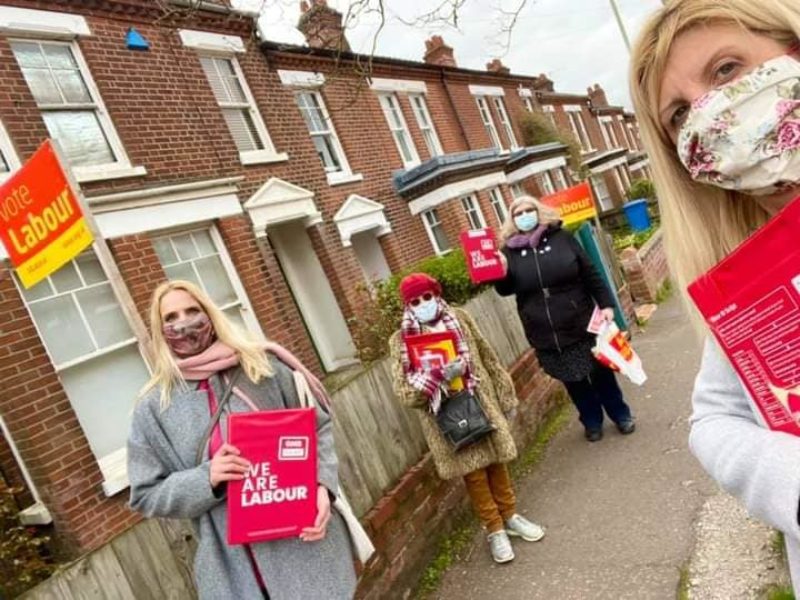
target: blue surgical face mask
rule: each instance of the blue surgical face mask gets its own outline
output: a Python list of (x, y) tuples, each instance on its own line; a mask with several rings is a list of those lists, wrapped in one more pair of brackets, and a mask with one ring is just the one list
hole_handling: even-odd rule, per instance
[(421, 323), (427, 323), (433, 321), (437, 316), (439, 308), (436, 298), (423, 302), (416, 306), (411, 308), (414, 314)]
[(539, 223), (537, 212), (526, 212), (514, 217), (515, 226), (522, 232), (528, 232), (533, 230)]

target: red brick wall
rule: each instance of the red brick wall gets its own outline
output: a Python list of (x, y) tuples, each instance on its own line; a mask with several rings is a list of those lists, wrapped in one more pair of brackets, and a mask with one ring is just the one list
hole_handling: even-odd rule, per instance
[(620, 258), (624, 272), (630, 288), (630, 292), (634, 300), (638, 303), (651, 303), (656, 301), (658, 293), (665, 282), (669, 277), (669, 273), (662, 235), (658, 233), (640, 249), (629, 248), (622, 252)]
[(137, 234), (109, 240), (109, 245), (117, 265), (139, 313), (146, 325), (150, 327), (150, 303), (153, 292), (157, 286), (167, 278), (149, 237), (143, 234)]

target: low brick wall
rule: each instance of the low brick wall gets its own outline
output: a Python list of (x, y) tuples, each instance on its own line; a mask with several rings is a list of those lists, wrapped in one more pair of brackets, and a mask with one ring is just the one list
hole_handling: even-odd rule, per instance
[(627, 280), (630, 287), (630, 293), (636, 303), (652, 303), (656, 301), (658, 292), (669, 276), (662, 232), (659, 230), (639, 251), (634, 248), (628, 248), (621, 253), (620, 259)]
[[(466, 511), (471, 510), (464, 486), (460, 479), (445, 481), (438, 478), (430, 455), (426, 454), (420, 462), (405, 473), (398, 483), (364, 516), (363, 521), (376, 547), (377, 552), (362, 575), (357, 598), (364, 600), (379, 600), (410, 597), (430, 561), (436, 553), (439, 539), (451, 531), (454, 524)], [(546, 376), (539, 366), (533, 351), (528, 351), (510, 368), (521, 403), (512, 429), (520, 451), (533, 440), (537, 429), (544, 417), (555, 405), (559, 396), (560, 384)]]

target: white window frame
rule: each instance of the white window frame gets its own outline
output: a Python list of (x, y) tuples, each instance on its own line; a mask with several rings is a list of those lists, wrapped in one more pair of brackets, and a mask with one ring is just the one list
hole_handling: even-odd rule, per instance
[(619, 126), (625, 141), (625, 145), (629, 150), (633, 150), (633, 147), (629, 138), (628, 133), (626, 129), (624, 118), (622, 115), (618, 115), (616, 121)]
[(489, 137), (493, 148), (503, 151), (504, 147), (496, 127), (494, 123), (489, 104), (485, 96), (475, 96), (476, 101), (481, 118), (481, 119)]
[[(235, 55), (230, 53), (204, 52), (198, 52), (199, 59), (226, 60), (231, 62), (235, 74), (245, 97), (245, 102), (226, 102), (218, 100), (211, 89), (213, 97), (220, 109), (231, 108), (248, 111), (250, 117), (256, 130), (262, 149), (239, 151), (241, 165), (253, 165), (284, 161), (289, 159), (287, 154), (277, 152), (259, 110), (243, 72)], [(203, 67), (204, 74), (210, 89), (211, 84)], [(214, 62), (214, 68), (220, 76), (222, 76)], [(235, 142), (231, 133), (231, 141)]]
[(512, 193), (512, 195), (515, 200), (523, 196), (527, 195), (527, 192), (523, 188), (521, 183), (517, 182), (510, 185), (510, 189)]
[(0, 183), (1, 183), (10, 177), (15, 171), (21, 167), (21, 162), (5, 127), (1, 120), (0, 122), (0, 152), (8, 167), (9, 171), (5, 173), (0, 173)]
[(640, 150), (639, 140), (636, 134), (636, 129), (633, 123), (628, 122), (627, 125), (627, 130), (630, 136), (632, 147), (632, 149), (636, 150)]
[[(70, 167), (73, 174), (79, 182), (86, 182), (146, 175), (146, 169), (142, 166), (132, 166), (129, 158), (120, 139), (86, 61), (77, 42), (73, 40), (58, 40), (40, 36), (31, 38), (13, 38), (8, 40), (11, 45), (16, 42), (23, 43), (34, 43), (42, 45), (62, 46), (69, 48), (84, 81), (88, 92), (91, 98), (91, 102), (86, 104), (60, 105), (37, 105), (40, 115), (49, 111), (63, 110), (67, 107), (72, 106), (79, 110), (94, 111), (101, 129), (115, 158), (113, 162), (100, 165), (87, 165)], [(22, 66), (18, 67), (22, 73)]]
[[(238, 306), (240, 315), (249, 331), (262, 339), (266, 339), (262, 328), (253, 310), (251, 303), (233, 262), (229, 254), (223, 238), (215, 224), (177, 229), (156, 234), (151, 237), (153, 244), (158, 240), (168, 239), (197, 232), (205, 232), (209, 234), (215, 249), (237, 298), (235, 302), (218, 306), (222, 311)], [(198, 280), (201, 284), (201, 289), (206, 290), (198, 271), (193, 267)], [(184, 264), (197, 259), (181, 260), (176, 264)], [(163, 269), (174, 265), (163, 265), (159, 259), (159, 263)]]
[(557, 189), (560, 191), (568, 188), (569, 186), (568, 180), (565, 174), (563, 167), (559, 167), (555, 169), (556, 176), (556, 180)]
[[(52, 283), (50, 275), (37, 285), (48, 285), (54, 293), (46, 298), (28, 301), (17, 277), (13, 277), (14, 281), (39, 338), (47, 353), (54, 370), (59, 375), (69, 369), (92, 361), (128, 347), (135, 346), (146, 372), (151, 373), (151, 371), (136, 334), (136, 328), (127, 316), (124, 301), (118, 293), (119, 282), (115, 282), (106, 269), (100, 256), (94, 249), (90, 249), (81, 254), (93, 253), (105, 277), (104, 281), (87, 284), (80, 266), (76, 270), (83, 286), (64, 292), (58, 292)], [(74, 296), (77, 292), (109, 284), (112, 293), (120, 308), (121, 315), (132, 332), (130, 337), (74, 358), (58, 363), (53, 357), (31, 308), (32, 304), (51, 299), (57, 296)], [(92, 453), (98, 465), (104, 480), (102, 486), (105, 496), (111, 497), (128, 487), (126, 437), (124, 435), (119, 448), (103, 456), (98, 456), (92, 449)], [(75, 307), (91, 341), (95, 346), (99, 346), (89, 321), (80, 303), (75, 300)], [(77, 416), (77, 408), (65, 388), (64, 393)], [(82, 429), (83, 434), (89, 442), (86, 432)], [(76, 257), (69, 265), (80, 257)]]
[(582, 107), (575, 105), (564, 107), (568, 117), (572, 131), (578, 140), (584, 153), (592, 152), (595, 150), (592, 146), (592, 142), (585, 124), (582, 113)]
[(328, 111), (323, 97), (319, 90), (313, 89), (299, 89), (295, 91), (295, 99), (298, 104), (298, 108), (302, 113), (299, 103), (301, 95), (308, 95), (314, 97), (320, 110), (323, 121), (327, 124), (328, 131), (311, 132), (309, 128), (309, 135), (313, 138), (316, 136), (328, 136), (339, 163), (340, 169), (336, 171), (331, 171), (322, 163), (323, 168), (326, 172), (326, 175), (329, 185), (333, 186), (363, 180), (363, 175), (354, 175), (349, 164), (345, 152)]
[(502, 226), (508, 218), (508, 207), (501, 189), (498, 187), (489, 188), (490, 203), (499, 222)]
[(549, 171), (544, 171), (539, 174), (539, 181), (542, 191), (546, 195), (550, 195), (554, 194), (557, 190), (555, 184)]
[(502, 127), (503, 127), (510, 144), (510, 148), (513, 150), (520, 148), (516, 138), (511, 121), (502, 96), (494, 96), (493, 98), (496, 110), (499, 116)]
[[(445, 233), (443, 223), (440, 219), (438, 214), (436, 208), (432, 208), (421, 213), (422, 220), (432, 246), (436, 254), (439, 256), (445, 255), (453, 251), (451, 246), (445, 249), (440, 248), (433, 230), (434, 227), (440, 227), (444, 233), (446, 239), (447, 238), (446, 231)], [(450, 244), (449, 239), (447, 244)]]
[(527, 111), (531, 113), (534, 112), (534, 107), (531, 98), (527, 96), (523, 96), (522, 98), (524, 104)]
[(433, 157), (444, 154), (432, 117), (428, 108), (426, 99), (424, 94), (409, 94), (409, 100), (419, 128), (421, 132), (430, 156)]
[[(591, 175), (590, 179), (594, 194), (602, 211), (604, 212), (613, 208), (613, 200), (603, 174)], [(601, 187), (605, 194), (601, 194)]]
[(621, 147), (618, 140), (616, 133), (614, 130), (613, 119), (610, 117), (601, 117), (599, 120), (605, 143), (609, 150), (616, 149)]
[(543, 113), (545, 114), (553, 126), (553, 127), (558, 128), (556, 121), (555, 114), (556, 111), (554, 105), (543, 105), (542, 108)]
[(475, 194), (470, 194), (460, 198), (462, 207), (467, 217), (471, 229), (484, 229), (487, 227), (487, 223), (480, 207), (479, 200)]
[[(396, 93), (378, 93), (379, 101), (402, 162), (405, 169), (412, 168), (420, 164), (420, 159), (408, 126), (403, 113), (399, 98)], [(402, 145), (400, 142), (401, 137), (405, 138), (409, 156), (405, 156)], [(399, 124), (394, 122), (392, 114), (396, 115)]]

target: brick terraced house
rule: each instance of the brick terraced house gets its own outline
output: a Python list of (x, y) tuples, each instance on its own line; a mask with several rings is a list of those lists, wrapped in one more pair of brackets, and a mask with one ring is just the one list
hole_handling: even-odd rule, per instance
[(0, 466), (8, 481), (24, 484), (22, 518), (27, 524), (53, 524), (60, 540), (76, 555), (104, 544), (140, 518), (126, 508), (125, 442), (132, 402), (148, 376), (147, 305), (153, 288), (168, 277), (196, 280), (241, 327), (289, 346), (319, 373), (331, 373), (358, 362), (348, 320), (357, 314), (362, 284), (381, 279), (428, 256), (444, 254), (456, 247), (459, 232), (469, 227), (500, 226), (515, 195), (546, 194), (572, 184), (565, 145), (524, 146), (519, 121), (526, 112), (543, 110), (580, 140), (603, 208), (617, 206), (630, 179), (646, 169), (634, 116), (608, 104), (598, 85), (585, 96), (557, 93), (547, 77), (515, 75), (495, 59), (482, 71), (460, 68), (441, 36), (429, 39), (421, 62), (374, 57), (367, 77), (361, 71), (368, 58), (351, 54), (341, 31), (341, 16), (320, 0), (306, 4), (299, 25), (309, 46), (286, 46), (257, 38), (254, 17), (232, 8), (226, 0), (5, 0), (0, 7), (0, 175), (7, 179), (49, 136), (59, 143), (103, 237), (88, 251), (32, 289), (23, 289), (0, 250), (0, 381)]

